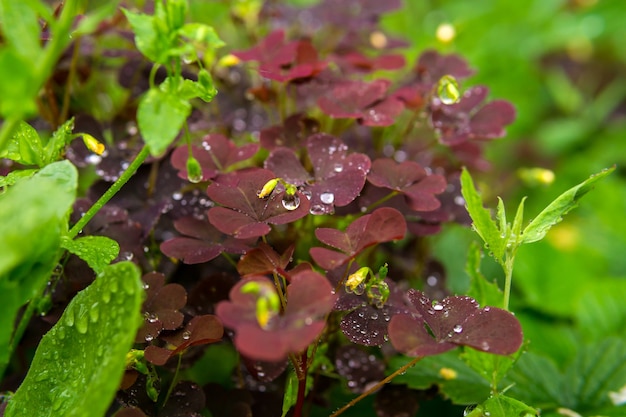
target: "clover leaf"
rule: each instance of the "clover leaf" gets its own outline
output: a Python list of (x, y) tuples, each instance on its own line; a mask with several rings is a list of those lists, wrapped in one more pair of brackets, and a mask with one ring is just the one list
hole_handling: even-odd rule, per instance
[(395, 209), (384, 207), (376, 210), (371, 214), (360, 217), (349, 225), (344, 232), (330, 228), (318, 228), (315, 232), (316, 237), (322, 242), (340, 251), (319, 247), (314, 247), (310, 249), (311, 256), (321, 267), (327, 270), (332, 270), (354, 258), (366, 248), (373, 245), (394, 240), (402, 239), (406, 233), (407, 225), (403, 215)]

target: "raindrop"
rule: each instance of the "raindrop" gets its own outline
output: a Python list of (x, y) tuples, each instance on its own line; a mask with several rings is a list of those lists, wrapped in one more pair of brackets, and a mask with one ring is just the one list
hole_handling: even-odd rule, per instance
[(460, 325), (458, 324), (454, 326), (453, 331), (456, 333), (461, 333), (463, 331), (463, 327)]
[(144, 339), (145, 339), (146, 342), (152, 342), (150, 341), (154, 340), (154, 336), (151, 334), (146, 334)]
[(65, 320), (67, 325), (69, 326), (73, 326), (74, 325), (75, 319), (73, 310), (68, 310), (66, 314)]
[(300, 199), (297, 195), (293, 195), (287, 194), (285, 193), (282, 199), (282, 204), (284, 208), (290, 211), (296, 210), (300, 205)]
[(335, 196), (334, 195), (332, 192), (324, 192), (320, 194), (320, 200), (325, 204), (333, 204)]
[(343, 164), (339, 163), (335, 163), (333, 167), (334, 172), (336, 172), (338, 173), (343, 171)]
[(99, 314), (98, 303), (94, 303), (96, 304), (92, 305), (91, 309), (89, 309), (89, 313), (90, 321), (93, 323), (97, 322), (99, 318)]
[(428, 285), (432, 287), (437, 285), (438, 281), (437, 277), (433, 275), (430, 276), (426, 279)]
[(100, 163), (102, 159), (102, 157), (96, 154), (89, 154), (85, 159), (85, 161), (87, 164), (96, 165)]
[(311, 191), (307, 190), (303, 190), (301, 193), (309, 200), (311, 199), (312, 195)]
[(354, 294), (358, 295), (362, 295), (365, 291), (365, 285), (364, 283), (360, 283), (353, 289)]
[(211, 150), (211, 146), (207, 141), (203, 141), (202, 143), (202, 147), (207, 151), (210, 151)]
[(178, 201), (179, 201), (183, 198), (183, 194), (179, 192), (176, 192), (172, 194), (172, 199)]
[(464, 206), (465, 204), (465, 199), (461, 196), (458, 195), (454, 197), (454, 203), (459, 206)]
[(191, 336), (191, 332), (189, 331), (184, 331), (182, 335), (182, 338), (185, 340), (189, 340)]
[(490, 346), (488, 342), (487, 341), (483, 341), (481, 344), (481, 349), (485, 351), (489, 351), (490, 350)]
[(149, 323), (154, 323), (158, 321), (159, 320), (157, 315), (153, 313), (150, 313), (146, 318)]
[(434, 310), (439, 311), (443, 310), (444, 308), (444, 306), (440, 304), (435, 304), (433, 307)]
[(370, 317), (373, 320), (377, 320), (379, 316), (377, 312), (373, 312)]
[(487, 306), (482, 310), (486, 311), (490, 311), (490, 308), (491, 307)]
[(88, 315), (83, 313), (78, 316), (75, 323), (77, 331), (82, 334), (86, 333), (88, 329)]
[(325, 210), (323, 206), (318, 204), (316, 204), (311, 206), (310, 211), (309, 209), (310, 214), (316, 215), (320, 215), (325, 214)]

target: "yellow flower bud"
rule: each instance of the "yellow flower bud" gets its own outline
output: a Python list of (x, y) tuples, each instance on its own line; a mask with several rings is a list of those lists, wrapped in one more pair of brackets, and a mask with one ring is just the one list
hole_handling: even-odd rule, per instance
[(270, 180), (264, 185), (262, 189), (258, 194), (258, 198), (262, 198), (261, 199), (265, 198), (271, 194), (276, 187), (279, 181), (278, 177)]
[(83, 141), (86, 147), (91, 151), (98, 155), (102, 155), (105, 150), (105, 146), (95, 138), (92, 135), (85, 133), (82, 134)]

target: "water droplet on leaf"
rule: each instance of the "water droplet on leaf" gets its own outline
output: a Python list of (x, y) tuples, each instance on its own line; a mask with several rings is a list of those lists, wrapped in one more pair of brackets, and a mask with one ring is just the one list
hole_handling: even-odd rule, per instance
[(182, 335), (182, 338), (185, 340), (189, 340), (191, 336), (191, 332), (189, 331), (184, 331)]
[(456, 333), (461, 333), (463, 331), (463, 327), (460, 325), (458, 324), (454, 326), (453, 331)]
[(282, 199), (282, 204), (284, 208), (290, 211), (296, 210), (300, 205), (300, 199), (297, 194), (291, 195), (285, 193)]
[(325, 204), (333, 204), (334, 200), (335, 197), (333, 193), (329, 192), (324, 192), (320, 194), (320, 200)]

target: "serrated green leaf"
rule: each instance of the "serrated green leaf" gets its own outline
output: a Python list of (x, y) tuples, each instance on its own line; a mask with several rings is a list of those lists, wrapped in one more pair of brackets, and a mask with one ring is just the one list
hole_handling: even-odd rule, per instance
[(503, 302), (503, 293), (495, 282), (489, 282), (480, 271), (480, 266), (482, 255), (480, 247), (473, 241), (468, 251), (467, 258), (466, 271), (470, 278), (470, 286), (467, 295), (473, 298), (482, 306), (492, 306), (502, 308)]
[(518, 246), (520, 242), (522, 230), (524, 207), (526, 196), (520, 202), (515, 216), (513, 224), (511, 228), (511, 235), (509, 238), (509, 243), (513, 245)]
[(68, 160), (48, 165), (32, 177), (21, 181), (0, 195), (0, 246), (2, 250), (0, 254), (0, 375), (2, 375), (11, 353), (9, 348), (15, 319), (20, 308), (27, 302), (42, 292), (52, 271), (56, 265), (56, 255), (60, 245), (60, 236), (67, 226), (66, 217), (75, 199), (78, 175), (75, 167)]
[(542, 239), (546, 234), (550, 228), (562, 220), (562, 216), (566, 214), (576, 206), (579, 199), (592, 189), (594, 184), (614, 171), (615, 167), (612, 167), (592, 176), (576, 186), (571, 188), (559, 196), (526, 226), (521, 237), (521, 243), (531, 243)]
[(611, 337), (594, 344), (580, 346), (577, 356), (566, 368), (564, 372), (560, 372), (551, 360), (531, 353), (523, 355), (508, 375), (505, 381), (515, 384), (508, 393), (528, 404), (546, 410), (563, 407), (588, 415), (598, 415), (592, 410), (597, 410), (612, 406), (610, 392), (616, 392), (626, 385), (626, 342), (620, 338)]
[(19, 182), (20, 180), (28, 178), (35, 174), (38, 171), (35, 169), (25, 169), (21, 170), (11, 171), (8, 175), (0, 177), (0, 188), (11, 186)]
[(112, 260), (116, 258), (119, 253), (120, 247), (118, 243), (112, 239), (104, 236), (87, 236), (72, 240), (65, 235), (60, 243), (63, 248), (76, 255), (87, 263), (96, 273), (100, 273)]
[(200, 23), (187, 23), (178, 30), (179, 34), (194, 43), (200, 44), (206, 48), (217, 49), (226, 45), (224, 41), (219, 37), (213, 27)]
[(504, 395), (497, 395), (490, 398), (481, 405), (482, 411), (481, 416), (500, 417), (533, 417), (537, 415), (537, 410), (536, 410), (520, 401)]
[[(400, 375), (393, 379), (393, 383), (405, 384), (410, 388), (421, 390), (427, 389), (434, 385), (438, 386), (441, 392), (456, 404), (466, 405), (479, 403), (487, 399), (490, 393), (489, 384), (463, 361), (459, 357), (457, 351), (451, 351), (438, 355), (425, 357), (413, 367), (407, 370), (405, 374)], [(390, 359), (389, 370), (397, 369), (409, 362), (411, 358), (398, 356)]]
[(48, 164), (59, 160), (64, 153), (67, 145), (74, 139), (74, 135), (71, 134), (74, 127), (74, 120), (72, 117), (71, 119), (62, 124), (53, 134), (44, 149), (45, 159), (43, 164)]
[(584, 335), (588, 336), (590, 340), (598, 340), (609, 335), (618, 335), (623, 334), (624, 330), (623, 326), (626, 321), (626, 305), (624, 302), (624, 296), (626, 293), (626, 281), (622, 278), (616, 278), (596, 281), (585, 286), (581, 289), (580, 298), (576, 304), (576, 319), (581, 331)]
[[(157, 17), (141, 13), (137, 13), (121, 8), (123, 12), (130, 24), (135, 36), (135, 43), (138, 50), (151, 61), (160, 64), (166, 64), (168, 59), (171, 42), (168, 38), (167, 33), (167, 27), (159, 22)], [(160, 3), (156, 1), (155, 6)]]
[(463, 169), (461, 177), (462, 194), (466, 202), (466, 206), (469, 214), (472, 219), (474, 227), (476, 231), (486, 244), (496, 260), (500, 260), (504, 254), (506, 241), (499, 230), (489, 211), (483, 207), (483, 202), (474, 185), (472, 178), (467, 170)]
[(59, 321), (43, 338), (39, 345), (26, 378), (9, 402), (5, 413), (6, 417), (30, 416), (47, 417), (97, 417), (104, 416), (119, 386), (125, 367), (126, 355), (132, 346), (137, 331), (142, 322), (140, 311), (143, 295), (139, 269), (129, 261), (107, 266), (88, 288), (82, 291), (71, 301)]
[(27, 123), (22, 121), (15, 130), (5, 149), (0, 152), (0, 158), (7, 158), (24, 165), (36, 165), (40, 167), (44, 165), (44, 152), (40, 138), (36, 130)]
[(161, 155), (175, 139), (191, 111), (191, 105), (185, 100), (176, 95), (153, 88), (148, 91), (142, 98), (139, 104), (137, 115), (138, 125), (141, 133), (152, 155)]
[(516, 354), (509, 356), (497, 355), (469, 348), (465, 348), (460, 356), (465, 362), (488, 382), (494, 391), (499, 387), (499, 383), (511, 368), (521, 354), (525, 349), (520, 349)]

